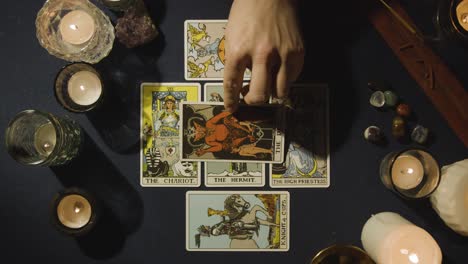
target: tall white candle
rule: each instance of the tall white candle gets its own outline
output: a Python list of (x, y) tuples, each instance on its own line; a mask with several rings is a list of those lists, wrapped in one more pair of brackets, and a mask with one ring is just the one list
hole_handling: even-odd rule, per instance
[(38, 153), (42, 155), (47, 156), (51, 154), (56, 144), (56, 132), (55, 128), (52, 123), (49, 122), (39, 127), (36, 131), (34, 135), (34, 145)]
[(59, 26), (59, 31), (64, 41), (74, 45), (81, 45), (85, 43), (91, 39), (94, 34), (95, 30), (95, 22), (93, 18), (89, 14), (84, 11), (80, 10), (75, 10), (66, 14), (61, 20)]
[(90, 105), (96, 102), (100, 98), (102, 91), (102, 85), (101, 81), (98, 76), (94, 73), (89, 71), (79, 71), (71, 76), (68, 82), (68, 92), (70, 99), (79, 105)]
[(422, 182), (424, 175), (424, 169), (422, 163), (416, 158), (412, 156), (408, 155), (401, 155), (403, 156), (398, 156), (393, 164), (392, 169), (392, 175), (391, 173), (392, 180), (395, 186), (401, 189), (408, 190), (416, 187)]
[(64, 196), (57, 206), (57, 215), (60, 222), (66, 227), (74, 229), (78, 229), (83, 227), (88, 224), (91, 218), (92, 213), (92, 209), (91, 205), (85, 197), (75, 194)]
[(361, 239), (364, 248), (374, 261), (380, 264), (427, 264), (440, 264), (442, 261), (442, 254), (440, 248), (431, 235), (421, 228), (416, 226), (399, 215), (391, 212), (382, 212), (371, 217), (365, 224), (362, 230)]

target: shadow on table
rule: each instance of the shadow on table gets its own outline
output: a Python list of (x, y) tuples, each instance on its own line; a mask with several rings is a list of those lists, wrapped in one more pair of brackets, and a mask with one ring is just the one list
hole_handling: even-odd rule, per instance
[[(114, 45), (113, 49), (109, 55), (99, 63), (95, 65), (102, 76), (105, 88), (105, 92), (103, 100), (103, 104), (96, 108), (86, 114), (88, 118), (98, 131), (105, 143), (114, 151), (120, 153), (135, 153), (139, 151), (140, 135), (140, 84), (144, 81), (158, 81), (160, 78), (160, 73), (157, 67), (157, 60), (164, 49), (165, 45), (164, 33), (160, 31), (159, 36), (150, 43), (131, 49), (127, 48), (116, 39)], [(156, 17), (155, 22), (157, 26), (164, 17), (166, 7), (164, 1), (158, 1), (158, 6), (147, 6), (152, 17)]]
[(88, 233), (76, 239), (83, 253), (90, 257), (97, 259), (105, 259), (114, 256), (120, 252), (128, 235), (135, 232), (139, 229), (143, 218), (143, 202), (139, 195), (131, 185), (105, 155), (97, 147), (90, 137), (85, 132), (84, 144), (83, 148), (79, 156), (66, 165), (51, 168), (61, 183), (66, 187), (75, 187), (83, 189), (91, 193), (95, 198), (101, 209), (100, 219), (95, 227)]
[(365, 87), (357, 87), (352, 77), (352, 68), (350, 56), (352, 43), (360, 36), (360, 32), (369, 27), (367, 20), (367, 7), (359, 6), (359, 4), (351, 1), (322, 1), (314, 2), (313, 6), (306, 7), (305, 0), (299, 9), (305, 42), (306, 55), (304, 67), (299, 82), (325, 82), (329, 84), (330, 106), (330, 149), (332, 153), (339, 149), (347, 139), (350, 134), (350, 130), (359, 109), (358, 100), (358, 89), (368, 89)]

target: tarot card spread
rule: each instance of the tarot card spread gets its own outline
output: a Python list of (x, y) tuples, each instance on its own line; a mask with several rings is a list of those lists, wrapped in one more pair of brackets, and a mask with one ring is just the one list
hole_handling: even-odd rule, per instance
[[(224, 45), (225, 41), (224, 32), (227, 24), (227, 20), (187, 20), (185, 23), (184, 35), (185, 43), (185, 80), (223, 80), (225, 57), (225, 50)], [(247, 69), (244, 78), (249, 79), (251, 73)]]
[(290, 198), (288, 192), (244, 191), (211, 191), (189, 191), (186, 195), (186, 247), (188, 251), (289, 251), (289, 236)]
[(158, 84), (144, 83), (141, 87), (142, 98), (141, 121), (142, 136), (141, 149), (141, 169), (140, 178), (142, 186), (200, 186), (200, 164), (197, 162), (180, 161), (180, 155), (179, 128), (181, 125), (181, 105), (183, 101), (189, 101), (196, 102), (200, 100), (201, 88), (199, 84), (183, 83), (162, 83)]
[[(239, 187), (243, 186), (252, 187), (260, 187), (265, 185), (265, 164), (261, 163), (230, 162), (206, 162), (204, 168), (205, 185), (208, 187)], [(224, 102), (224, 96), (223, 83), (207, 83), (204, 87), (204, 101), (215, 102)]]
[(254, 106), (240, 105), (238, 110), (233, 114), (224, 110), (224, 103), (182, 103), (182, 129), (181, 133), (182, 151), (182, 161), (217, 161), (283, 163), (284, 143), (284, 107), (270, 105), (260, 106)]
[(329, 148), (329, 130), (328, 97), (328, 87), (325, 85), (302, 85), (292, 87), (290, 97), (293, 109), (287, 113), (287, 130), (288, 148), (285, 160), (283, 164), (275, 164), (271, 166), (270, 186), (273, 188), (280, 187), (296, 188), (329, 187), (330, 183)]

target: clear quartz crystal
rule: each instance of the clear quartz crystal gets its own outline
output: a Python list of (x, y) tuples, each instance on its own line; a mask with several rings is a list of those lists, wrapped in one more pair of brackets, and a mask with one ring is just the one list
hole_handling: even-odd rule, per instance
[[(87, 0), (47, 0), (37, 15), (36, 22), (36, 35), (41, 45), (52, 55), (64, 60), (73, 62), (82, 61), (94, 64), (106, 57), (111, 51), (115, 37), (114, 28), (109, 18), (97, 7)], [(95, 25), (95, 31), (92, 37), (87, 41), (80, 45), (71, 44), (63, 40), (60, 31), (60, 22), (63, 17), (72, 11), (80, 10), (85, 12), (93, 18)]]

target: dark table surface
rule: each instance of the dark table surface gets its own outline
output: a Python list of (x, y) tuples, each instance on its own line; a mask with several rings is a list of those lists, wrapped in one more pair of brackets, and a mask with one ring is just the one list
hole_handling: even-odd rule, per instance
[[(358, 10), (363, 7), (357, 1), (335, 2), (327, 4), (315, 2), (312, 7), (302, 8), (304, 32), (307, 43), (306, 64), (300, 82), (329, 82), (331, 93), (331, 186), (327, 189), (291, 189), (291, 247), (288, 253), (224, 253), (218, 252), (190, 253), (185, 251), (185, 193), (189, 188), (142, 188), (139, 184), (139, 152), (133, 145), (138, 142), (139, 86), (140, 82), (183, 82), (183, 24), (185, 19), (227, 19), (230, 5), (229, 0), (173, 1), (147, 1), (152, 14), (162, 33), (158, 40), (144, 47), (128, 50), (116, 42), (111, 54), (97, 66), (109, 80), (118, 106), (98, 114), (90, 115), (68, 113), (55, 100), (52, 86), (56, 73), (67, 63), (49, 55), (36, 40), (34, 22), (37, 12), (45, 1), (31, 0), (2, 2), (4, 12), (0, 19), (0, 42), (2, 89), (0, 108), (0, 175), (1, 263), (175, 263), (307, 263), (318, 250), (335, 243), (361, 245), (360, 235), (363, 224), (372, 214), (384, 211), (396, 212), (429, 231), (440, 244), (446, 263), (468, 263), (468, 239), (458, 235), (445, 226), (427, 201), (408, 203), (384, 188), (378, 177), (378, 165), (381, 158), (389, 152), (411, 146), (398, 143), (390, 137), (388, 146), (380, 147), (367, 143), (363, 138), (363, 129), (372, 124), (380, 125), (388, 136), (394, 112), (378, 112), (368, 104), (369, 92), (365, 85), (370, 78), (388, 81), (394, 89), (415, 111), (418, 122), (430, 128), (435, 136), (427, 146), (443, 166), (468, 157), (467, 150), (381, 38)], [(81, 158), (82, 168), (77, 170), (66, 168), (29, 167), (18, 164), (7, 154), (4, 144), (4, 131), (9, 120), (18, 112), (25, 109), (38, 109), (62, 115), (67, 114), (79, 122), (95, 144), (93, 153)], [(111, 209), (108, 214), (109, 223), (93, 236), (78, 239), (69, 238), (56, 231), (50, 221), (50, 202), (56, 193), (67, 186), (80, 185), (89, 187), (107, 199)], [(436, 48), (467, 87), (468, 52), (455, 45), (449, 44)], [(429, 24), (433, 10), (431, 1), (404, 1), (405, 5), (420, 25)]]

